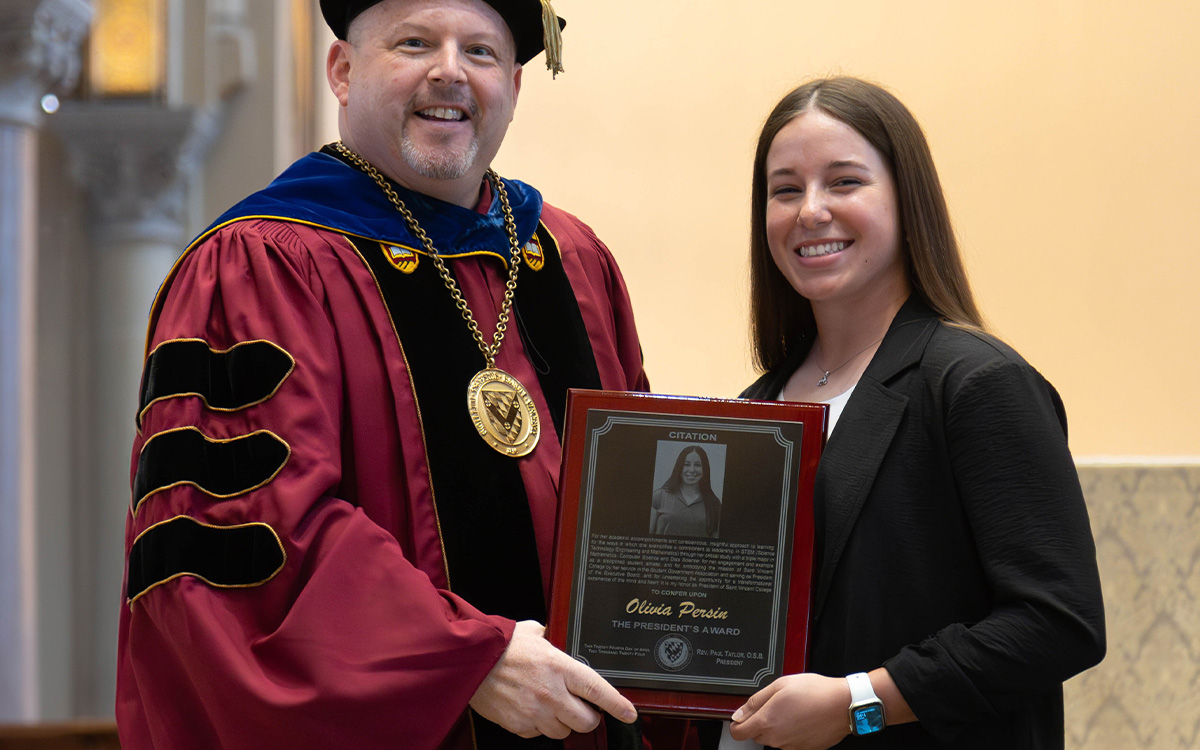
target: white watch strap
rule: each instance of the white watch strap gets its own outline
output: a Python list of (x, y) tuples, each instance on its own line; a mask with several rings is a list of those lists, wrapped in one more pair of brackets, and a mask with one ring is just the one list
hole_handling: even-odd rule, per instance
[(851, 693), (851, 705), (859, 704), (861, 703), (878, 701), (868, 674), (859, 672), (846, 677)]

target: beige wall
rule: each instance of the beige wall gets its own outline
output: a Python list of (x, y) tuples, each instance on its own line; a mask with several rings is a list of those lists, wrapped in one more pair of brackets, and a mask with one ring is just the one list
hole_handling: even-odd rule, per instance
[(659, 392), (732, 396), (753, 378), (747, 353), (745, 257), (750, 160), (760, 122), (782, 93), (809, 77), (832, 73), (854, 74), (885, 84), (910, 106), (927, 131), (943, 179), (977, 294), (993, 327), (1055, 382), (1067, 402), (1076, 457), (1200, 457), (1200, 397), (1200, 338), (1193, 326), (1200, 318), (1200, 243), (1189, 221), (1200, 197), (1200, 6), (1190, 0), (1127, 3), (1093, 0), (1021, 0), (1000, 4), (927, 0), (824, 3), (693, 0), (555, 0), (565, 18), (565, 73), (553, 82), (537, 60), (527, 69), (517, 118), (496, 166), (503, 174), (531, 181), (553, 202), (588, 220), (614, 251), (632, 289), (652, 385)]

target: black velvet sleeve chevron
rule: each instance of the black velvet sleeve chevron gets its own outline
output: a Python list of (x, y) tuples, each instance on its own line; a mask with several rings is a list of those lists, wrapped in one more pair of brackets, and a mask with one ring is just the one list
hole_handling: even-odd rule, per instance
[(184, 396), (198, 396), (213, 410), (234, 411), (265, 401), (273, 395), (294, 368), (294, 358), (277, 344), (262, 340), (245, 342), (223, 351), (214, 350), (205, 341), (197, 339), (181, 339), (164, 342), (151, 353), (145, 365), (139, 400), (139, 417), (154, 402), (168, 398)]
[(139, 457), (134, 483), (134, 512), (135, 516), (143, 501), (155, 492), (181, 484), (190, 484), (218, 499), (233, 497), (255, 489), (270, 481), (285, 465), (290, 455), (290, 447), (281, 439), (268, 431), (259, 431), (228, 440), (211, 440), (194, 428), (182, 428), (156, 434), (145, 443)]
[(284, 549), (276, 533), (266, 524), (256, 523), (224, 527), (207, 525), (185, 516), (178, 516), (149, 528), (140, 535), (131, 548), (128, 564), (127, 601), (131, 603), (153, 587), (182, 576), (193, 576), (212, 586), (225, 588), (257, 586), (270, 580), (281, 570), (286, 560)]

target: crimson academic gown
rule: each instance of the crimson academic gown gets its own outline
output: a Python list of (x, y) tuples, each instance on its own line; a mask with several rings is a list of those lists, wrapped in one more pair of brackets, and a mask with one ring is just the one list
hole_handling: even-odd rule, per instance
[[(133, 496), (127, 521), (125, 595), (120, 621), (116, 712), (124, 749), (469, 748), (479, 728), (467, 702), (506, 648), (517, 619), (544, 617), (555, 521), (563, 395), (568, 386), (645, 391), (647, 383), (626, 288), (610, 252), (579, 219), (545, 204), (529, 186), (507, 181), (523, 249), (514, 315), (495, 364), (525, 384), (541, 416), (542, 437), (533, 453), (519, 460), (499, 456), (469, 431), (465, 378), (485, 364), (427, 255), (374, 183), (327, 151), (307, 156), (191, 244), (166, 281), (152, 311), (131, 471)], [(473, 212), (401, 191), (452, 270), (487, 340), (491, 340), (504, 290), (508, 246), (494, 195)], [(567, 746), (599, 747), (600, 737), (575, 737)]]

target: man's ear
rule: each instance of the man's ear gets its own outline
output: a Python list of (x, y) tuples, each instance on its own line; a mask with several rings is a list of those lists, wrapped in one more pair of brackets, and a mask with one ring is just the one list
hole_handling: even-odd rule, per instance
[(515, 67), (513, 78), (514, 92), (513, 103), (514, 101), (514, 108), (518, 98), (521, 86), (523, 66), (518, 63)]
[(335, 40), (331, 46), (327, 55), (326, 69), (328, 84), (342, 107), (347, 107), (350, 83), (351, 58), (354, 51), (349, 42), (342, 40)]

